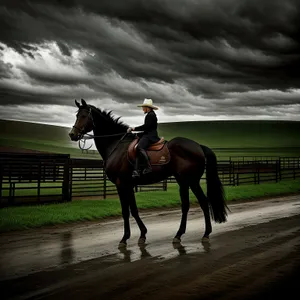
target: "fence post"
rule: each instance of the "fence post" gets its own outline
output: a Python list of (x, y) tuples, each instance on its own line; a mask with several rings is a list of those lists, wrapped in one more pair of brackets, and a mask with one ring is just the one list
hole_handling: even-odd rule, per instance
[(64, 175), (62, 191), (63, 193), (63, 201), (71, 201), (72, 199), (70, 189), (70, 157), (69, 157), (65, 159), (64, 164)]
[(280, 156), (278, 160), (279, 162), (279, 181), (283, 180), (282, 179), (282, 163), (281, 158)]
[(15, 183), (10, 180), (9, 185), (9, 199), (8, 201), (10, 205), (13, 205), (14, 204), (15, 196)]
[(37, 177), (38, 183), (37, 181), (38, 189), (38, 202), (42, 201), (41, 200), (41, 170), (42, 172), (41, 167), (42, 169), (40, 158), (38, 161), (38, 179)]
[(166, 178), (163, 182), (163, 190), (166, 191), (167, 191), (167, 180)]
[(69, 169), (69, 194), (70, 192), (69, 197), (70, 201), (72, 200), (73, 190), (73, 160), (71, 159), (69, 159), (69, 167), (68, 165)]
[(276, 184), (278, 181), (278, 172), (279, 168), (278, 170), (279, 166), (279, 162), (277, 159), (276, 161), (275, 176)]
[(232, 167), (230, 159), (229, 162), (228, 172), (229, 178), (229, 185), (232, 185)]
[(107, 178), (104, 168), (103, 171), (104, 178), (102, 179), (104, 179), (103, 184), (103, 198), (106, 199), (107, 193), (106, 188), (107, 190)]
[(235, 176), (235, 162), (231, 160), (231, 159), (230, 157), (231, 167), (232, 175), (233, 183), (232, 183), (234, 187), (236, 185)]
[(2, 191), (3, 177), (3, 171), (2, 173), (3, 165), (1, 161), (0, 163), (0, 203), (1, 205), (2, 195)]
[(260, 184), (260, 164), (258, 161), (258, 163), (257, 167), (258, 165), (257, 170), (257, 183)]
[(293, 177), (295, 181), (296, 178), (296, 160), (294, 160), (293, 163)]

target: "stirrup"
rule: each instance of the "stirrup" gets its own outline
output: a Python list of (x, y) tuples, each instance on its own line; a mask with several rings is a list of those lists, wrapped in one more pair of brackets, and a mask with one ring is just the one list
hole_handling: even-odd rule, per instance
[(134, 170), (132, 174), (133, 179), (134, 178), (136, 178), (140, 177), (140, 173), (136, 170)]
[(152, 168), (148, 167), (147, 168), (143, 170), (143, 175), (147, 174), (152, 172)]

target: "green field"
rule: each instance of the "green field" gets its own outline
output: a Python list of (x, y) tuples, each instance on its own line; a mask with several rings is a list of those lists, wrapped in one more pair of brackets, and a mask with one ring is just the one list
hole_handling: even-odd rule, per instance
[[(207, 146), (214, 149), (218, 157), (241, 156), (300, 156), (300, 141), (299, 137), (300, 127), (300, 122), (288, 121), (196, 121), (194, 122), (166, 123), (159, 124), (159, 135), (164, 137), (168, 140), (174, 137), (179, 136), (187, 137)], [(99, 158), (99, 154), (82, 154), (76, 143), (70, 141), (68, 135), (70, 128), (40, 124), (36, 124), (23, 122), (0, 120), (0, 125), (2, 129), (0, 135), (0, 146), (7, 146), (44, 151), (59, 153), (67, 153), (74, 157)]]
[(218, 157), (239, 156), (287, 156), (300, 155), (300, 141), (299, 137), (300, 127), (300, 122), (278, 121), (202, 121), (200, 122), (194, 122), (174, 123), (160, 124), (160, 135), (170, 138), (177, 136), (184, 136), (195, 140), (214, 149)]
[(300, 122), (276, 121), (202, 121), (200, 122), (168, 123), (164, 124), (160, 124), (160, 133), (167, 136), (168, 138), (180, 135), (194, 139), (213, 148), (249, 148), (256, 147), (260, 148), (279, 147), (300, 147), (299, 131), (300, 129)]
[[(20, 207), (14, 207), (2, 208), (0, 211), (0, 232), (15, 230), (20, 230), (48, 225), (52, 225), (91, 220), (99, 220), (106, 217), (121, 216), (121, 207), (117, 197), (113, 199), (99, 200), (80, 200), (67, 203)], [(296, 180), (288, 180), (277, 183), (266, 183), (258, 185), (229, 186), (225, 186), (226, 199), (227, 203), (236, 200), (250, 200), (259, 197), (282, 195), (283, 194), (300, 192), (300, 179)], [(177, 186), (169, 184), (168, 191), (144, 192), (135, 193), (139, 209), (147, 209), (180, 207), (180, 200)], [(190, 191), (190, 197), (192, 205), (197, 205), (194, 195)], [(206, 185), (203, 183), (203, 188), (206, 193)]]

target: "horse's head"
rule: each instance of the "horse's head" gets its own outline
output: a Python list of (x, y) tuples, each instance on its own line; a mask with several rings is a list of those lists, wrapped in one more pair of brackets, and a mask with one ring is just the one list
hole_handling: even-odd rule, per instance
[(72, 141), (76, 141), (80, 140), (83, 136), (85, 134), (93, 130), (94, 126), (92, 115), (92, 108), (84, 101), (86, 100), (81, 99), (82, 106), (75, 99), (75, 104), (79, 109), (76, 116), (76, 120), (74, 125), (72, 129), (69, 134), (70, 137)]

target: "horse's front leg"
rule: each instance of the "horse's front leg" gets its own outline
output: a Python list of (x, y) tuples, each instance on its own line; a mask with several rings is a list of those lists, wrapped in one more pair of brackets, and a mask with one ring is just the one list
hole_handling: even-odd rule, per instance
[(135, 197), (134, 191), (132, 186), (128, 184), (118, 185), (117, 187), (121, 203), (122, 209), (122, 213), (124, 221), (124, 235), (121, 241), (120, 242), (120, 246), (126, 246), (126, 242), (130, 237), (130, 227), (129, 220), (130, 212), (136, 221), (141, 233), (140, 237), (138, 241), (138, 244), (144, 244), (146, 240), (147, 229), (143, 222), (142, 221), (139, 215)]
[(127, 245), (127, 241), (130, 237), (131, 233), (130, 229), (129, 216), (130, 218), (129, 203), (129, 198), (127, 193), (126, 192), (126, 188), (123, 187), (119, 185), (118, 184), (117, 189), (121, 205), (122, 211), (122, 215), (124, 222), (124, 234), (119, 244), (119, 247), (124, 247)]
[(138, 241), (138, 244), (141, 245), (145, 244), (146, 240), (147, 229), (140, 217), (138, 212), (138, 208), (137, 208), (135, 196), (133, 188), (131, 188), (129, 192), (128, 191), (130, 202), (130, 210), (132, 215), (136, 221), (141, 233), (140, 237)]

